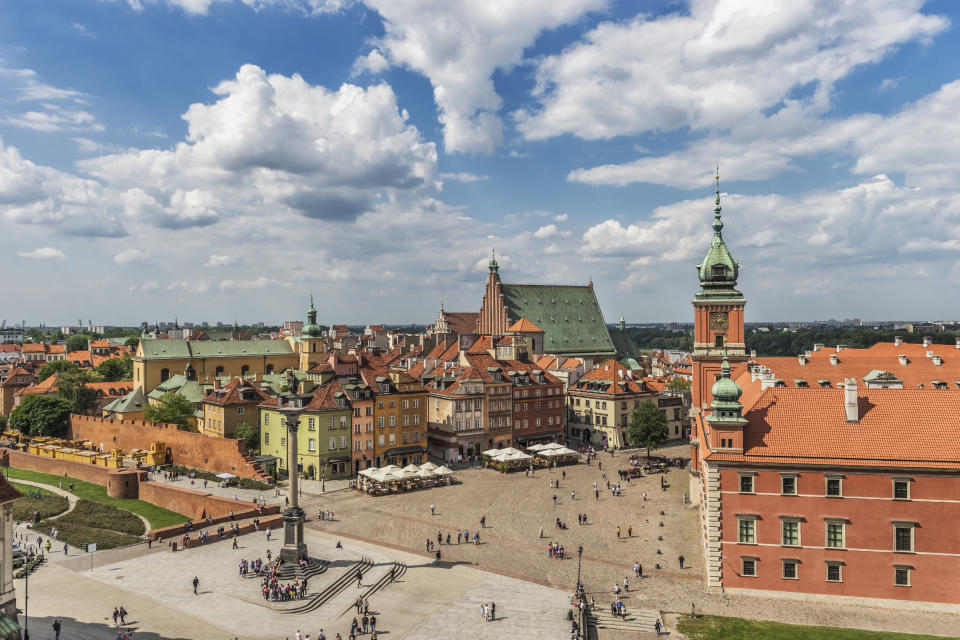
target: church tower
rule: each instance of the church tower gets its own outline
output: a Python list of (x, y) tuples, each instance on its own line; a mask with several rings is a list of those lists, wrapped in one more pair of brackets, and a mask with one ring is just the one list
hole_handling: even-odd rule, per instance
[(701, 289), (695, 296), (693, 303), (695, 318), (693, 364), (692, 405), (702, 410), (708, 409), (713, 399), (712, 388), (721, 375), (723, 361), (741, 362), (746, 360), (744, 324), (744, 308), (746, 301), (742, 293), (735, 289), (740, 265), (732, 257), (722, 237), (722, 227), (719, 182), (719, 172), (716, 177), (716, 194), (713, 226), (714, 234), (710, 247), (702, 263), (697, 265)]
[(312, 293), (310, 299), (310, 306), (307, 312), (307, 324), (304, 325), (301, 331), (300, 348), (300, 360), (299, 367), (302, 371), (306, 371), (319, 363), (324, 351), (324, 346), (323, 331), (317, 323), (317, 311), (314, 305)]
[(493, 252), (488, 265), (489, 271), (485, 287), (485, 291), (478, 320), (477, 332), (481, 335), (502, 335), (506, 332), (508, 325), (508, 318), (501, 286), (501, 280), (499, 274), (499, 266)]

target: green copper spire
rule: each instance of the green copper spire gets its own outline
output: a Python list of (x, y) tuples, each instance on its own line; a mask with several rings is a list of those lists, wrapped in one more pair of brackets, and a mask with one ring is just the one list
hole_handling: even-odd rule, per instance
[(491, 251), (491, 258), (488, 265), (489, 269), (494, 272), (498, 271), (498, 264), (495, 258), (495, 251), (493, 248)]
[(307, 312), (307, 324), (301, 329), (301, 335), (305, 337), (322, 337), (322, 330), (317, 323), (317, 310), (314, 305), (313, 297), (311, 291), (310, 300), (310, 306)]
[(742, 389), (730, 376), (731, 370), (725, 346), (721, 370), (721, 375), (714, 384), (711, 390), (713, 398), (711, 405), (711, 414), (706, 418), (710, 422), (737, 423), (747, 422), (742, 416), (743, 407), (739, 400), (742, 394)]
[(698, 265), (699, 278), (703, 292), (709, 292), (713, 295), (722, 294), (732, 294), (741, 295), (735, 290), (740, 265), (732, 257), (724, 242), (722, 235), (723, 224), (721, 214), (719, 179), (719, 170), (717, 167), (714, 218), (712, 226), (714, 232), (712, 242), (704, 261)]

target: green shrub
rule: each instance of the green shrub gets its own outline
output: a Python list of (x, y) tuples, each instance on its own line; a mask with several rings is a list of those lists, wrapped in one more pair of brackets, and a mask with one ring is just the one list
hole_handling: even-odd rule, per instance
[[(107, 549), (128, 546), (137, 543), (141, 540), (137, 536), (101, 528), (88, 526), (68, 521), (72, 513), (55, 520), (43, 520), (33, 528), (49, 535), (53, 526), (58, 528), (58, 539), (61, 543), (66, 542), (72, 546), (84, 549), (88, 543), (95, 543), (98, 549)], [(56, 542), (50, 551), (58, 550)]]
[[(32, 521), (35, 511), (39, 511), (41, 518), (45, 519), (64, 512), (69, 506), (67, 498), (33, 486), (12, 483), (24, 496), (14, 501), (12, 514), (15, 521)], [(42, 494), (40, 498), (33, 497), (29, 495), (38, 493)]]
[(80, 498), (72, 511), (57, 522), (61, 522), (65, 519), (72, 523), (89, 527), (106, 529), (136, 536), (142, 536), (146, 531), (142, 520), (134, 514), (111, 505), (94, 502)]

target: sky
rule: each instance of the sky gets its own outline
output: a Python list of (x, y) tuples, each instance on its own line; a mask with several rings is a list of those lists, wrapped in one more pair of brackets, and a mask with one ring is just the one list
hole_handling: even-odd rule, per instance
[(960, 38), (960, 4), (947, 0), (797, 0), (761, 3), (750, 0), (522, 0), (39, 0), (4, 3), (0, 29), (0, 216), (7, 269), (0, 283), (1, 315), (13, 322), (127, 324), (166, 319), (276, 323), (303, 318), (312, 291), (323, 323), (432, 323), (441, 305), (452, 311), (477, 311), (492, 249), (505, 282), (583, 284), (592, 280), (605, 317), (633, 322), (691, 321), (697, 270), (712, 235), (715, 166), (719, 165), (725, 239), (740, 268), (748, 321), (827, 319), (952, 319), (960, 286)]

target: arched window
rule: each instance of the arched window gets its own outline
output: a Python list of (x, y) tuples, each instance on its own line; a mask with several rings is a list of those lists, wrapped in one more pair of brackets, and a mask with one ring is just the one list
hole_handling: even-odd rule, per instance
[(241, 376), (246, 376), (251, 368), (247, 365), (243, 365), (241, 368)]
[(224, 367), (222, 366), (217, 366), (215, 370), (215, 376), (219, 377), (223, 375), (224, 371)]
[(265, 373), (268, 374), (273, 374), (274, 372), (274, 365), (272, 364), (267, 364), (266, 366)]
[(169, 369), (165, 368), (161, 369), (160, 376), (161, 382), (163, 382), (169, 379), (170, 375)]

